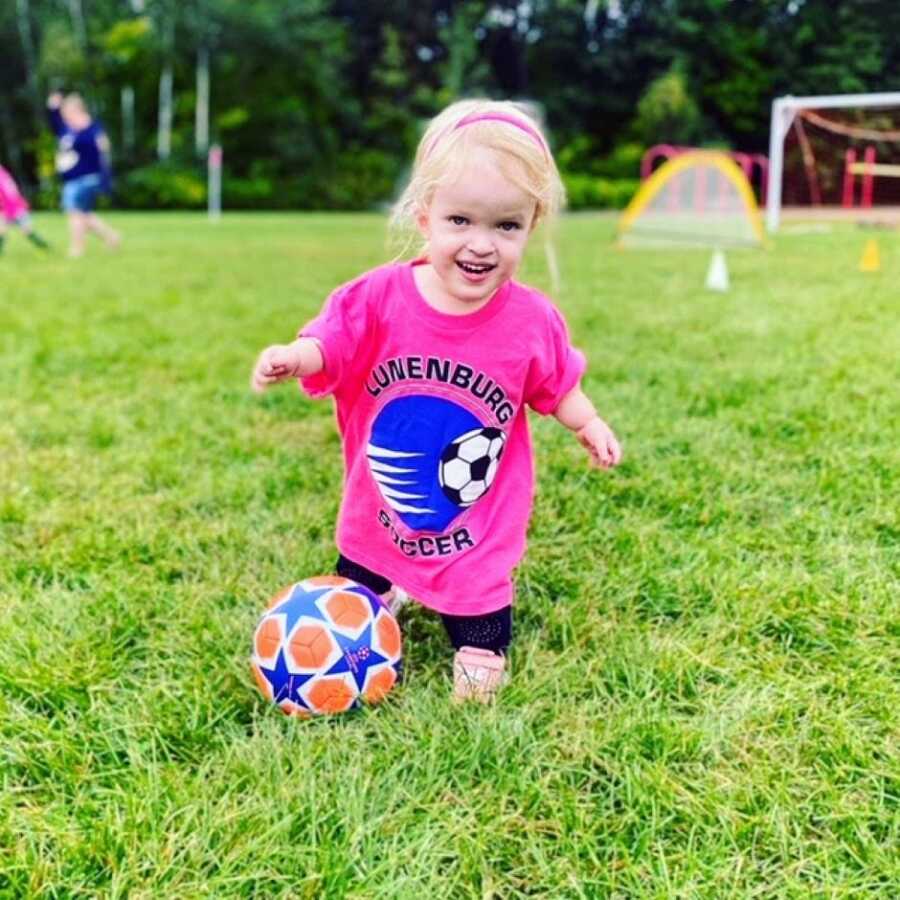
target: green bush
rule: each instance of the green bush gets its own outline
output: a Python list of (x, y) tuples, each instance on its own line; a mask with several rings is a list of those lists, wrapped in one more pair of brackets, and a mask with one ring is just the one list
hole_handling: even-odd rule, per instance
[(287, 202), (288, 192), (279, 184), (272, 179), (264, 176), (233, 177), (223, 177), (222, 194), (222, 204), (224, 208), (234, 209), (281, 208), (289, 208), (291, 204)]
[(641, 160), (647, 148), (646, 145), (632, 142), (616, 145), (610, 152), (605, 154), (599, 150), (595, 140), (587, 134), (579, 134), (562, 147), (556, 155), (556, 163), (563, 172), (578, 172), (590, 175), (599, 175), (605, 178), (637, 178), (641, 170)]
[[(341, 154), (332, 173), (309, 172), (287, 179), (259, 172), (223, 177), (222, 201), (224, 209), (309, 209), (364, 210), (376, 208), (392, 199), (396, 193), (400, 176), (399, 167), (393, 157), (377, 150)], [(207, 202), (205, 172), (187, 166), (169, 163), (149, 165), (119, 174), (115, 181), (115, 193), (113, 199), (103, 198), (101, 207), (112, 206), (125, 209), (171, 210), (204, 208)], [(606, 177), (584, 172), (564, 172), (562, 176), (566, 189), (569, 209), (604, 208), (618, 209), (625, 207), (639, 186), (637, 177)], [(59, 206), (59, 185), (52, 180), (32, 198), (35, 209), (53, 209)]]
[(639, 178), (642, 157), (647, 149), (645, 145), (638, 143), (624, 143), (616, 146), (608, 155), (597, 160), (590, 170), (593, 174), (611, 179), (634, 179)]
[(640, 183), (640, 178), (608, 178), (582, 173), (563, 172), (562, 176), (567, 195), (568, 208), (572, 210), (596, 208), (621, 209), (625, 207), (636, 192)]
[(400, 170), (398, 159), (382, 150), (349, 149), (338, 156), (334, 173), (319, 187), (321, 205), (328, 209), (362, 210), (371, 209), (393, 197)]
[(137, 209), (196, 209), (205, 207), (207, 198), (205, 181), (195, 169), (170, 163), (163, 164), (159, 163), (132, 170), (119, 176), (115, 183), (116, 205), (124, 208)]
[[(393, 197), (399, 173), (398, 163), (392, 156), (377, 150), (344, 151), (335, 161), (333, 169), (302, 172), (291, 178), (280, 177), (269, 168), (260, 165), (245, 175), (223, 175), (222, 204), (225, 209), (327, 209), (360, 210), (371, 209)], [(201, 169), (172, 163), (144, 166), (121, 175), (116, 181), (116, 205), (122, 208), (139, 209), (202, 209), (207, 202), (206, 175)]]
[(558, 160), (566, 189), (569, 209), (602, 208), (623, 209), (637, 190), (640, 182), (640, 164), (645, 148), (641, 143), (622, 143), (605, 155), (601, 154), (590, 136), (578, 135), (558, 151)]
[(29, 199), (33, 209), (38, 210), (59, 210), (61, 201), (61, 187), (59, 181), (54, 177), (43, 181), (37, 187)]

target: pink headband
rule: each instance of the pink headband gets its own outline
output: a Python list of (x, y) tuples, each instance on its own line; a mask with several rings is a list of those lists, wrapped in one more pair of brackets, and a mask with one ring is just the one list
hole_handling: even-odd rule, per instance
[[(512, 125), (530, 136), (539, 146), (545, 155), (549, 155), (547, 147), (545, 142), (537, 130), (533, 128), (520, 118), (503, 112), (472, 113), (464, 117), (456, 124), (452, 130), (457, 130), (467, 125), (482, 121), (499, 121)], [(439, 134), (434, 140), (424, 156), (428, 157), (443, 135)]]

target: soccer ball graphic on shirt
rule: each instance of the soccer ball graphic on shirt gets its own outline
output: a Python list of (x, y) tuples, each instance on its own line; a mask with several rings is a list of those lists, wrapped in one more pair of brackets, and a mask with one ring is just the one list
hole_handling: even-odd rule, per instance
[(471, 430), (454, 439), (442, 452), (439, 470), (439, 482), (444, 492), (453, 503), (464, 508), (471, 506), (485, 494), (493, 482), (505, 445), (506, 435), (500, 428), (484, 427)]
[(445, 532), (453, 521), (483, 497), (496, 479), (507, 436), (502, 429), (489, 426), (463, 405), (445, 397), (426, 394), (409, 394), (390, 400), (377, 413), (370, 429), (366, 452), (369, 471), (383, 502), (405, 526), (415, 532)]
[(258, 686), (263, 695), (287, 714), (303, 717), (342, 712), (359, 706), (361, 702), (377, 703), (389, 692), (399, 678), (401, 665), (401, 635), (396, 620), (381, 600), (368, 589), (351, 580), (338, 576), (317, 576), (288, 586), (272, 598), (254, 633), (251, 667)]

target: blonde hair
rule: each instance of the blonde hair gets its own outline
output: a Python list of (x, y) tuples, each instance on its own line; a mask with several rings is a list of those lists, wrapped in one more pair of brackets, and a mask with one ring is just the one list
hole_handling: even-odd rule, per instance
[(495, 152), (505, 177), (536, 201), (532, 229), (542, 220), (552, 219), (565, 202), (565, 191), (547, 141), (539, 123), (522, 105), (513, 102), (471, 98), (451, 104), (430, 122), (418, 146), (408, 184), (392, 209), (391, 224), (393, 229), (413, 230), (419, 216), (429, 207), (435, 191), (440, 185), (452, 182), (478, 149), (485, 148)]

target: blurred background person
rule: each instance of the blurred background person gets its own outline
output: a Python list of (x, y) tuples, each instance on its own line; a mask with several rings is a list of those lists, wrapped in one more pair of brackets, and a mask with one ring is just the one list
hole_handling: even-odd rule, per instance
[(10, 225), (16, 225), (34, 245), (43, 249), (48, 249), (49, 244), (32, 228), (29, 205), (19, 190), (17, 185), (11, 174), (0, 164), (0, 253), (2, 253), (6, 232)]
[(84, 254), (86, 233), (92, 231), (111, 248), (119, 245), (120, 235), (99, 218), (94, 211), (98, 195), (111, 192), (111, 170), (109, 141), (101, 125), (93, 120), (81, 96), (73, 93), (65, 96), (57, 91), (48, 97), (47, 108), (50, 125), (58, 139), (56, 170), (62, 180), (62, 207), (69, 221), (70, 240), (69, 255), (77, 258)]

